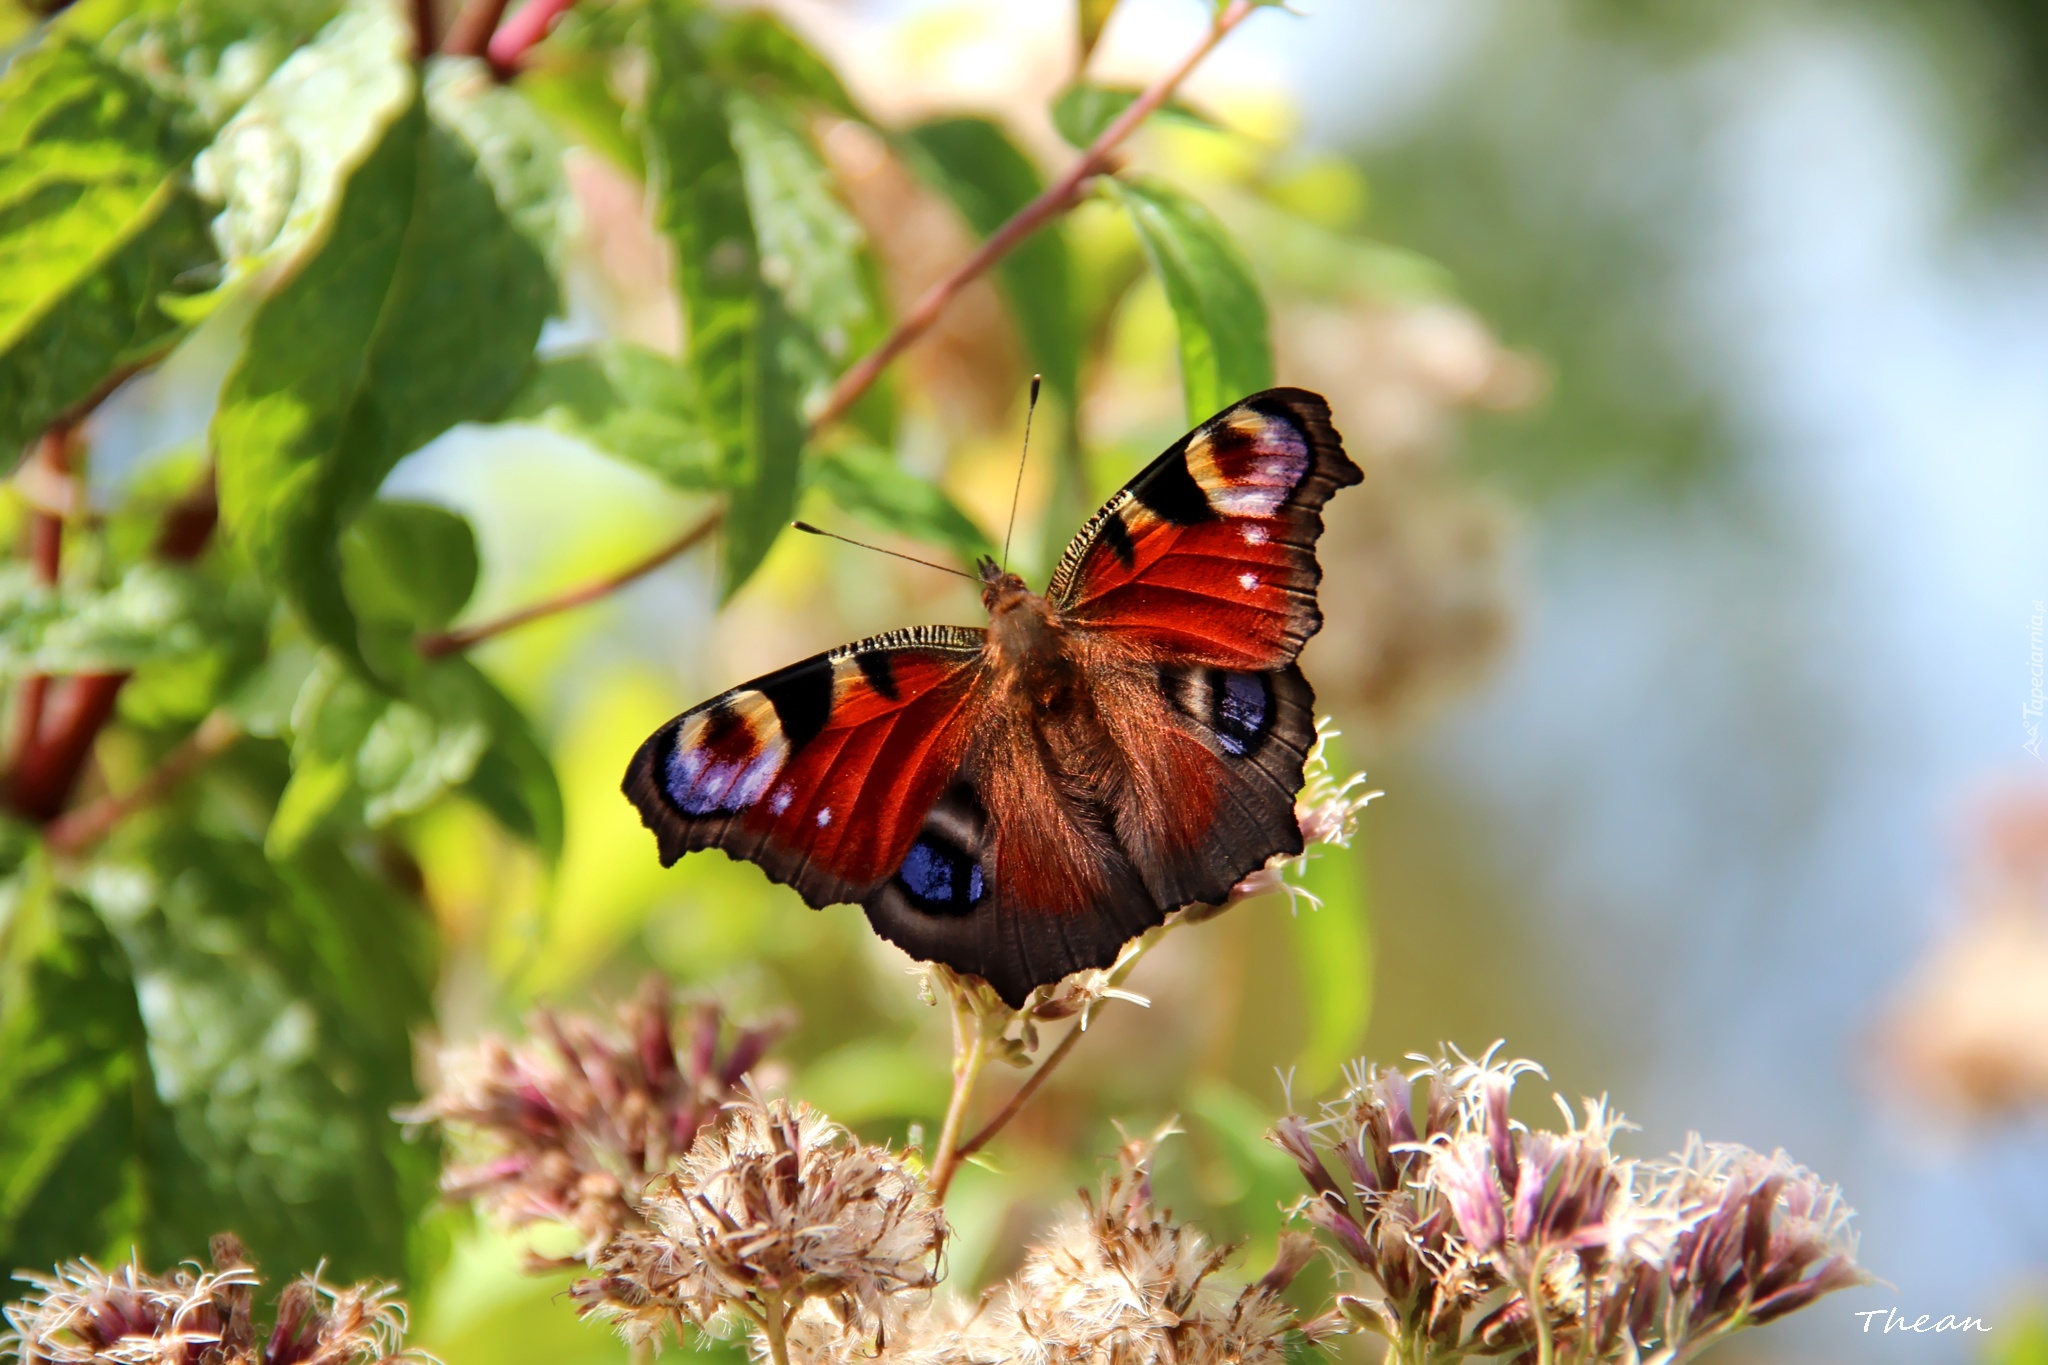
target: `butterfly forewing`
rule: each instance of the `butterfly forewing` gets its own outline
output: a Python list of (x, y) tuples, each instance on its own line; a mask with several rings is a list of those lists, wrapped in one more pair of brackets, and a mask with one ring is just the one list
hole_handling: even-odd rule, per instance
[(1102, 627), (1178, 662), (1247, 671), (1272, 670), (1291, 662), (1322, 623), (1315, 594), (1321, 577), (1315, 554), (1323, 506), (1335, 491), (1363, 477), (1344, 452), (1322, 397), (1299, 389), (1274, 389), (1245, 399), (1194, 429), (1128, 483), (1077, 535), (1056, 569), (1047, 597), (1070, 625)]
[(678, 716), (643, 743), (628, 771), (625, 790), (657, 837), (665, 866), (689, 851), (712, 847), (760, 864), (774, 879), (791, 884), (814, 906), (860, 899), (896, 870), (916, 836), (917, 828), (960, 763), (982, 667), (983, 630), (936, 627), (894, 632), (819, 655), (727, 692)]

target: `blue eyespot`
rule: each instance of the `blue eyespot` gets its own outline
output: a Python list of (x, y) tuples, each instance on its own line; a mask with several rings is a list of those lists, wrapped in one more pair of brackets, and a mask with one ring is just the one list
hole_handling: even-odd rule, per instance
[(980, 863), (949, 842), (926, 832), (913, 844), (898, 871), (896, 881), (915, 906), (926, 913), (960, 915), (969, 914), (985, 895), (986, 881)]
[(1230, 672), (1212, 674), (1210, 682), (1214, 731), (1224, 750), (1234, 756), (1245, 756), (1263, 737), (1273, 721), (1274, 702), (1269, 679), (1260, 674)]

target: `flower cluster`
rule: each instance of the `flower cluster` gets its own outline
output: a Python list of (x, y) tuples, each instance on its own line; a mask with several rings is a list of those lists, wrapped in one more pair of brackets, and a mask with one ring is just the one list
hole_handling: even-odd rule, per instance
[(803, 1105), (749, 1096), (729, 1106), (701, 1133), (675, 1170), (651, 1187), (640, 1206), (648, 1227), (618, 1232), (593, 1260), (594, 1276), (578, 1282), (571, 1294), (585, 1314), (611, 1318), (629, 1340), (643, 1341), (687, 1321), (703, 1328), (727, 1313), (758, 1328), (780, 1359), (790, 1316), (808, 1301), (820, 1301), (839, 1321), (870, 1325), (885, 1322), (891, 1296), (936, 1284), (936, 1261), (947, 1229), (916, 1172), (885, 1149), (856, 1142), (846, 1131)]
[[(1626, 1161), (1612, 1150), (1622, 1122), (1596, 1101), (1558, 1132), (1530, 1130), (1508, 1118), (1514, 1082), (1537, 1068), (1526, 1062), (1497, 1063), (1488, 1057), (1431, 1062), (1413, 1076), (1371, 1066), (1352, 1072), (1348, 1093), (1314, 1122), (1292, 1115), (1277, 1125), (1273, 1140), (1294, 1158), (1312, 1190), (1303, 1213), (1371, 1283), (1367, 1292), (1339, 1297), (1339, 1309), (1352, 1324), (1386, 1337), (1395, 1363), (1451, 1360), (1475, 1352), (1538, 1360), (1677, 1362), (1736, 1330), (1771, 1321), (1829, 1292), (1864, 1282), (1841, 1194), (1783, 1156), (1694, 1141), (1673, 1161)], [(1415, 1082), (1427, 1083), (1418, 1121)]]
[(403, 1359), (431, 1360), (402, 1346), (406, 1316), (392, 1289), (368, 1284), (336, 1289), (309, 1275), (289, 1284), (280, 1295), (272, 1331), (258, 1335), (251, 1310), (260, 1282), (237, 1238), (224, 1234), (213, 1239), (211, 1272), (192, 1265), (163, 1276), (148, 1275), (132, 1263), (108, 1273), (83, 1260), (58, 1267), (51, 1276), (22, 1276), (38, 1291), (5, 1310), (10, 1332), (0, 1339), (0, 1356), (10, 1355), (21, 1365), (371, 1365)]
[(773, 1028), (733, 1029), (730, 1036), (715, 1005), (697, 1005), (679, 1020), (664, 983), (654, 978), (622, 1009), (613, 1028), (588, 1019), (540, 1011), (531, 1021), (531, 1038), (516, 1046), (497, 1038), (442, 1056), (442, 1083), (425, 1102), (400, 1116), (410, 1122), (439, 1122), (469, 1159), (445, 1170), (441, 1186), (449, 1197), (474, 1200), (514, 1226), (543, 1221), (568, 1225), (583, 1238), (586, 1260), (619, 1231), (646, 1227), (640, 1204), (643, 1189), (688, 1151), (702, 1129), (732, 1097), (778, 1031)]
[(970, 1308), (932, 1296), (905, 1296), (889, 1305), (883, 1317), (865, 1320), (813, 1310), (797, 1318), (788, 1337), (789, 1359), (797, 1365), (1011, 1365), (1278, 1365), (1292, 1348), (1341, 1328), (1339, 1319), (1302, 1323), (1281, 1296), (1314, 1252), (1310, 1239), (1297, 1233), (1283, 1235), (1275, 1265), (1266, 1275), (1232, 1295), (1214, 1290), (1212, 1279), (1231, 1253), (1153, 1206), (1148, 1167), (1156, 1139), (1127, 1143), (1098, 1197), (1082, 1194), (1082, 1210), (1030, 1250), (1017, 1273)]

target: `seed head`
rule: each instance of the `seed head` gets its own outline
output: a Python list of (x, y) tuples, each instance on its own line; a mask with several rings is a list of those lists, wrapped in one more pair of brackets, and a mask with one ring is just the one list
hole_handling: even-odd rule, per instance
[(59, 1265), (50, 1276), (22, 1275), (38, 1291), (5, 1309), (11, 1331), (0, 1339), (0, 1355), (12, 1355), (19, 1365), (363, 1365), (407, 1359), (431, 1361), (432, 1357), (404, 1349), (405, 1311), (391, 1287), (366, 1284), (338, 1289), (306, 1275), (283, 1290), (273, 1330), (259, 1341), (250, 1317), (258, 1279), (237, 1239), (225, 1234), (214, 1239), (212, 1272), (189, 1263), (164, 1276), (149, 1275), (132, 1262), (109, 1273), (84, 1260)]
[(584, 1313), (612, 1318), (629, 1340), (643, 1340), (688, 1320), (703, 1328), (729, 1309), (756, 1323), (812, 1299), (825, 1299), (843, 1316), (874, 1323), (890, 1295), (933, 1286), (946, 1225), (917, 1175), (886, 1149), (863, 1144), (805, 1105), (748, 1096), (730, 1105), (700, 1134), (678, 1168), (651, 1187), (640, 1206), (648, 1226), (616, 1234), (592, 1261), (597, 1274), (571, 1291)]
[(440, 1122), (466, 1159), (445, 1169), (441, 1184), (448, 1197), (473, 1200), (515, 1227), (544, 1220), (566, 1224), (583, 1236), (586, 1261), (618, 1231), (646, 1226), (639, 1206), (644, 1187), (683, 1153), (761, 1057), (778, 1028), (737, 1029), (722, 1050), (723, 1022), (715, 1005), (699, 1004), (677, 1019), (666, 986), (652, 977), (609, 1027), (583, 1017), (537, 1012), (528, 1039), (516, 1045), (495, 1037), (443, 1055), (441, 1086), (422, 1104), (399, 1116), (408, 1122)]

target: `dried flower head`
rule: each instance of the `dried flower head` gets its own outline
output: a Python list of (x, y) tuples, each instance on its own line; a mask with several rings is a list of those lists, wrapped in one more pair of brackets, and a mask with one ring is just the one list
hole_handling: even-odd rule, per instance
[[(1577, 1118), (1561, 1100), (1562, 1130), (1534, 1131), (1508, 1117), (1514, 1082), (1539, 1070), (1529, 1062), (1497, 1060), (1491, 1050), (1475, 1062), (1460, 1056), (1430, 1062), (1411, 1075), (1366, 1066), (1350, 1073), (1350, 1091), (1314, 1122), (1292, 1115), (1275, 1127), (1274, 1141), (1295, 1159), (1311, 1189), (1302, 1213), (1369, 1280), (1337, 1305), (1350, 1324), (1388, 1337), (1399, 1361), (1452, 1360), (1473, 1353), (1599, 1361), (1668, 1362), (1686, 1358), (1727, 1333), (1772, 1320), (1825, 1294), (1863, 1281), (1840, 1192), (1784, 1158), (1697, 1141), (1670, 1163), (1617, 1157), (1613, 1139), (1627, 1125), (1596, 1100)], [(1428, 1086), (1420, 1120), (1414, 1107), (1417, 1082)]]
[(616, 1235), (592, 1263), (599, 1273), (571, 1291), (584, 1313), (612, 1318), (629, 1340), (644, 1340), (687, 1320), (703, 1327), (728, 1310), (771, 1333), (781, 1333), (785, 1315), (810, 1298), (827, 1300), (843, 1316), (874, 1321), (891, 1295), (932, 1286), (946, 1225), (916, 1173), (884, 1148), (865, 1145), (805, 1105), (748, 1097), (731, 1105), (700, 1134), (678, 1169), (650, 1188), (641, 1208), (650, 1227)]
[(494, 1037), (442, 1057), (442, 1084), (426, 1101), (399, 1117), (409, 1122), (439, 1122), (469, 1160), (448, 1166), (440, 1183), (449, 1197), (472, 1199), (515, 1226), (541, 1221), (565, 1223), (582, 1235), (586, 1259), (618, 1231), (646, 1225), (639, 1208), (643, 1188), (682, 1155), (762, 1056), (777, 1028), (736, 1029), (721, 1056), (723, 1022), (716, 1006), (699, 1003), (678, 1020), (665, 985), (652, 977), (609, 1028), (587, 1018), (538, 1012), (531, 1021), (532, 1037), (516, 1046)]
[(51, 1276), (22, 1275), (38, 1291), (5, 1310), (11, 1331), (0, 1339), (0, 1355), (10, 1354), (22, 1365), (358, 1365), (407, 1359), (429, 1361), (433, 1358), (404, 1349), (405, 1311), (391, 1287), (367, 1284), (337, 1289), (310, 1275), (288, 1285), (280, 1297), (274, 1329), (259, 1340), (250, 1312), (259, 1281), (237, 1239), (224, 1235), (214, 1238), (212, 1272), (188, 1264), (163, 1277), (147, 1274), (132, 1263), (109, 1273), (84, 1260), (59, 1266)]
[(1306, 1238), (1284, 1238), (1275, 1266), (1267, 1275), (1228, 1300), (1210, 1291), (1208, 1281), (1231, 1254), (1153, 1206), (1148, 1163), (1161, 1135), (1124, 1145), (1118, 1171), (1106, 1180), (1099, 1198), (1084, 1196), (1083, 1216), (1062, 1225), (1029, 1255), (991, 1312), (1014, 1341), (1014, 1359), (1037, 1365), (1132, 1365), (1278, 1362), (1305, 1331), (1281, 1296), (1311, 1254)]

